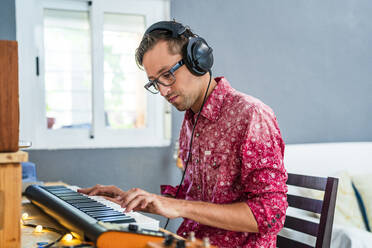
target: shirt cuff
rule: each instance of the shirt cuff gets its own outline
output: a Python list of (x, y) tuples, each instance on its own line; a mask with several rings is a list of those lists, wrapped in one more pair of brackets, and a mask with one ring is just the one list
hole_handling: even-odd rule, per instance
[[(175, 198), (177, 191), (179, 187), (179, 186), (174, 187), (170, 185), (161, 185), (160, 187), (161, 191), (161, 195), (172, 196), (174, 198)], [(181, 188), (181, 190), (178, 192), (177, 199), (185, 199), (185, 195)]]
[[(278, 194), (270, 199), (272, 200), (253, 198), (246, 201), (246, 202), (250, 208), (256, 220), (258, 227), (259, 233), (264, 234), (271, 234), (275, 235), (282, 229), (284, 225), (285, 217), (287, 206), (286, 197), (281, 194)], [(274, 207), (275, 205), (278, 206), (278, 205), (274, 203), (275, 201), (281, 199), (281, 207)]]

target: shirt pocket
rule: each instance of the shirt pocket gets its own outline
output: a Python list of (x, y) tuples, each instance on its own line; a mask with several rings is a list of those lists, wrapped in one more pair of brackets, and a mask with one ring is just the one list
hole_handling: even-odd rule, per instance
[(204, 162), (207, 167), (208, 165), (208, 169), (217, 169), (223, 164), (227, 163), (228, 159), (228, 155), (229, 154), (216, 151), (205, 151), (204, 154)]
[(225, 153), (215, 152), (212, 151), (210, 155), (204, 155), (204, 172), (206, 176), (206, 184), (209, 186), (215, 186), (216, 183), (219, 183), (222, 178), (224, 178), (224, 174), (227, 172), (228, 162), (228, 154)]
[(204, 174), (205, 176), (203, 181), (204, 183), (204, 198), (210, 202), (217, 203), (222, 203), (229, 198), (225, 194), (229, 193), (229, 189), (231, 186), (231, 179), (229, 175), (229, 155), (225, 153), (215, 152), (212, 151), (210, 155), (204, 155)]

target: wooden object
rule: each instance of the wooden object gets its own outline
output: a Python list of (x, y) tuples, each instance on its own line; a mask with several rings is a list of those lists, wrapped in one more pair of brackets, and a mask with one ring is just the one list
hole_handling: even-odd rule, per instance
[(0, 41), (0, 152), (14, 152), (18, 150), (19, 132), (19, 113), (18, 90), (18, 60), (17, 41)]
[(21, 151), (14, 153), (0, 153), (0, 247), (8, 248), (20, 247), (20, 228), (21, 206), (22, 170), (20, 163), (28, 160), (28, 153)]
[[(285, 222), (284, 227), (316, 237), (316, 243), (315, 248), (323, 248), (330, 247), (333, 222), (336, 200), (338, 183), (338, 179), (330, 177), (326, 178), (293, 174), (288, 173), (288, 180), (286, 184), (306, 188), (324, 191), (324, 196), (323, 201), (289, 194), (287, 196), (288, 203), (291, 207), (309, 211), (311, 212), (320, 214), (320, 220), (319, 224), (295, 217), (287, 216)], [(309, 248), (313, 247), (299, 241), (290, 239), (282, 236), (277, 236), (277, 247), (281, 248), (284, 247)]]

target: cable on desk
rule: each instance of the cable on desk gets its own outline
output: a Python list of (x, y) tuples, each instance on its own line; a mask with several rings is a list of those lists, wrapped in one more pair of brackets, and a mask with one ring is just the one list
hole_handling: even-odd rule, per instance
[[(43, 230), (44, 229), (57, 233), (62, 235), (62, 234), (64, 235), (68, 233), (69, 232), (62, 231), (51, 227), (47, 227), (43, 226)], [(27, 224), (23, 223), (23, 226), (31, 227), (35, 227), (34, 228), (38, 226), (39, 225), (33, 224)]]
[[(44, 226), (43, 229), (57, 233), (61, 235), (58, 239), (44, 246), (38, 246), (41, 247), (46, 248), (50, 247), (54, 244), (60, 241), (68, 232), (51, 227)], [(31, 227), (35, 228), (39, 225), (33, 224), (32, 224), (24, 223), (26, 222), (22, 219), (21, 219), (23, 226)]]
[(46, 248), (50, 247), (58, 242), (62, 239), (65, 234), (62, 234), (59, 238), (52, 242), (44, 246), (42, 246), (42, 248)]
[[(43, 246), (38, 246), (41, 248), (47, 248), (51, 247), (55, 244), (62, 240), (62, 239), (66, 234), (71, 233), (66, 231), (57, 229), (52, 227), (43, 226), (43, 229), (57, 233), (61, 235), (58, 239)], [(78, 248), (89, 247), (93, 247), (93, 243), (89, 242), (83, 242), (82, 240), (81, 244), (75, 245), (70, 245), (66, 247), (73, 248)], [(25, 223), (25, 220), (21, 219), (23, 227), (24, 226), (36, 228), (39, 225)]]

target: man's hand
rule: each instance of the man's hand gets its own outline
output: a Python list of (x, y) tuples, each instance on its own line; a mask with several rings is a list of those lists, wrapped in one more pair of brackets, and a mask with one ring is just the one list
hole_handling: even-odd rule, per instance
[(97, 185), (91, 188), (79, 189), (78, 192), (90, 195), (99, 195), (118, 204), (125, 209), (125, 212), (136, 211), (141, 211), (161, 215), (168, 218), (176, 218), (181, 217), (193, 220), (202, 224), (233, 231), (246, 232), (258, 232), (258, 225), (252, 212), (248, 205), (244, 202), (240, 202), (229, 204), (218, 204), (196, 201), (188, 201), (166, 197), (150, 193), (138, 188), (134, 188), (128, 191), (124, 191), (115, 186), (107, 186)]
[(181, 201), (165, 197), (150, 193), (138, 188), (135, 188), (123, 193), (118, 199), (120, 202), (121, 207), (126, 208), (126, 213), (132, 210), (137, 211), (142, 211), (155, 214), (161, 215), (168, 218), (175, 218), (180, 217), (179, 213), (176, 207), (180, 205)]
[(77, 191), (80, 193), (86, 194), (91, 196), (95, 196), (95, 195), (99, 196), (103, 196), (106, 199), (114, 202), (120, 204), (119, 198), (124, 192), (124, 191), (117, 187), (112, 185), (108, 186), (105, 186), (97, 184), (98, 185), (92, 186), (94, 187), (78, 189)]
[(120, 205), (127, 210), (124, 212), (137, 211), (142, 211), (155, 214), (161, 215), (168, 218), (175, 218), (180, 217), (176, 207), (180, 202), (180, 201), (166, 197), (161, 196), (147, 192), (141, 189), (135, 188), (128, 191), (124, 191), (119, 188), (115, 186), (105, 186), (96, 184), (94, 187), (88, 188), (78, 189), (78, 192), (92, 196), (96, 195), (101, 196)]

